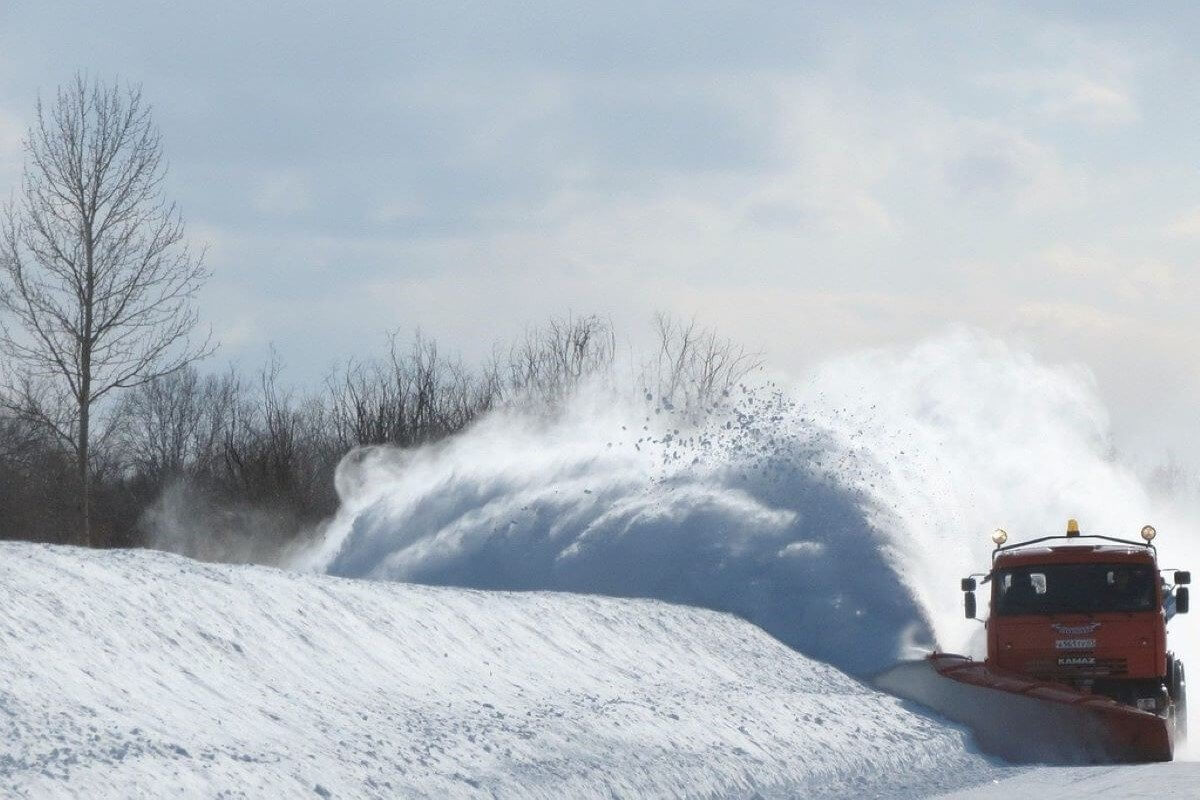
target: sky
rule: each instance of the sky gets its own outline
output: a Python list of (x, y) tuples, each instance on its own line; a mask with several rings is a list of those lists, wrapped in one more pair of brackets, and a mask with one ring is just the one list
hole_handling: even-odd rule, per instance
[(1187, 4), (1062, 3), (528, 2), (162, 2), (0, 0), (0, 194), (19, 185), (21, 139), (37, 101), (79, 71), (141, 84), (161, 127), (171, 170), (167, 185), (214, 274), (199, 303), (222, 346), (217, 359), (255, 367), (273, 343), (296, 380), (314, 382), (338, 359), (378, 353), (387, 330), (423, 331), (470, 361), (553, 315), (599, 313), (630, 334), (646, 329), (655, 310), (700, 319), (790, 372), (854, 348), (907, 344), (962, 324), (979, 327), (1046, 358), (1090, 368), (1125, 447), (1189, 454), (1200, 442), (1193, 409), (1199, 404), (1200, 206), (1200, 11)]

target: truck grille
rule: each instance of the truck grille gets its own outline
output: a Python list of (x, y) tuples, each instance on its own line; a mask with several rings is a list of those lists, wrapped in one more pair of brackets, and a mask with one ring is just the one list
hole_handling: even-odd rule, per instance
[(1057, 657), (1053, 659), (1036, 659), (1029, 662), (1028, 672), (1039, 677), (1051, 678), (1064, 675), (1097, 677), (1104, 676), (1123, 676), (1128, 674), (1127, 660), (1123, 658), (1101, 658), (1083, 654), (1071, 654)]

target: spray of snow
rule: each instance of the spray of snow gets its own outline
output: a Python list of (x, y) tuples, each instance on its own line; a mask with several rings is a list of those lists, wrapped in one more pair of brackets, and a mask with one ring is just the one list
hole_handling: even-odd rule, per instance
[(827, 362), (800, 381), (777, 380), (737, 391), (725, 405), (690, 423), (654, 402), (618, 403), (605, 391), (584, 392), (554, 420), (499, 413), (451, 442), (406, 452), (377, 447), (353, 452), (337, 475), (342, 509), (301, 565), (337, 575), (500, 589), (554, 589), (662, 599), (739, 613), (794, 648), (860, 675), (878, 670), (916, 645), (978, 653), (981, 625), (963, 618), (957, 578), (988, 567), (991, 529), (1003, 525), (1015, 539), (1055, 532), (1072, 515), (1092, 531), (1133, 536), (1147, 520), (1162, 529), (1164, 562), (1200, 563), (1186, 515), (1153, 501), (1132, 471), (1115, 462), (1109, 441), (1108, 418), (1086, 369), (1048, 365), (996, 339), (963, 329), (904, 350), (873, 350)]
[(224, 563), (249, 563), (275, 565), (288, 560), (311, 542), (311, 531), (296, 532), (296, 519), (274, 510), (255, 506), (249, 503), (231, 503), (212, 496), (184, 479), (168, 485), (143, 514), (139, 523), (147, 535), (153, 548), (205, 561)]

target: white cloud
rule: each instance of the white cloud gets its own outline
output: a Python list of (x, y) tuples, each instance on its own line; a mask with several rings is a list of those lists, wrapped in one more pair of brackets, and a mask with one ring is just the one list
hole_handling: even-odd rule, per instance
[(415, 216), (422, 211), (422, 204), (414, 197), (394, 197), (380, 204), (371, 211), (369, 218), (371, 222), (386, 224), (400, 222)]
[(1200, 238), (1200, 207), (1196, 207), (1180, 214), (1162, 227), (1161, 233), (1171, 238), (1188, 239)]
[(264, 332), (258, 323), (258, 319), (253, 315), (240, 315), (233, 317), (224, 317), (218, 319), (213, 331), (214, 339), (223, 347), (236, 349), (260, 343)]
[(1057, 273), (1085, 279), (1095, 278), (1114, 272), (1116, 268), (1112, 261), (1111, 253), (1097, 248), (1082, 249), (1059, 243), (1043, 251), (1036, 260), (1049, 267)]
[(976, 84), (1000, 92), (1020, 103), (1015, 113), (1020, 119), (1033, 116), (1058, 122), (1069, 122), (1094, 127), (1112, 127), (1133, 124), (1141, 119), (1138, 99), (1135, 93), (1136, 77), (1154, 57), (1132, 38), (1116, 39), (1083, 26), (1050, 23), (1032, 29), (1033, 50), (1025, 55), (1024, 67), (985, 71), (978, 74)]
[(1102, 83), (1085, 76), (1064, 76), (1055, 93), (1045, 99), (1044, 106), (1048, 114), (1080, 119), (1097, 124), (1124, 124), (1138, 119), (1138, 112), (1131, 94), (1123, 87)]
[(978, 80), (982, 86), (1004, 92), (1018, 99), (1033, 113), (1050, 119), (1071, 121), (1096, 126), (1111, 126), (1128, 124), (1138, 120), (1139, 113), (1131, 92), (1125, 81), (1117, 77), (1097, 75), (1073, 69), (1025, 69), (1005, 72), (983, 74)]
[(270, 216), (285, 217), (296, 215), (312, 208), (314, 197), (307, 178), (302, 172), (295, 170), (283, 170), (263, 175), (259, 179), (253, 197), (253, 205), (259, 211)]
[(777, 174), (760, 181), (747, 198), (748, 210), (761, 220), (791, 209), (801, 225), (815, 224), (832, 234), (857, 237), (893, 234), (901, 224), (884, 199), (883, 183), (892, 176), (903, 156), (890, 128), (877, 125), (879, 115), (869, 94), (815, 79), (799, 80), (786, 77), (755, 76), (754, 83), (762, 92), (762, 98), (773, 105), (776, 112), (765, 120), (767, 140), (782, 167)]
[(1123, 279), (1118, 286), (1119, 293), (1128, 299), (1155, 298), (1164, 297), (1177, 286), (1177, 277), (1175, 268), (1170, 264), (1161, 261), (1149, 260), (1142, 260), (1129, 265), (1123, 272)]
[(1087, 338), (1109, 340), (1113, 332), (1125, 326), (1111, 313), (1089, 305), (1069, 301), (1033, 300), (1019, 304), (1015, 309), (1013, 315), (1018, 328), (1032, 329), (1051, 336), (1061, 336), (1066, 333)]
[[(506, 156), (502, 165), (532, 163), (550, 177), (544, 190), (493, 197), (486, 209), (491, 228), (455, 227), (429, 235), (328, 234), (308, 229), (231, 240), (218, 234), (214, 266), (253, 262), (287, 272), (288, 302), (261, 307), (260, 331), (284, 329), (302, 306), (323, 309), (305, 314), (369, 337), (386, 328), (420, 326), (465, 351), (488, 349), (501, 333), (564, 311), (614, 313), (639, 323), (655, 309), (701, 314), (757, 349), (772, 341), (803, 342), (778, 352), (791, 366), (834, 349), (927, 333), (931, 326), (974, 315), (970, 293), (940, 250), (944, 230), (969, 229), (982, 240), (1051, 213), (1067, 213), (1089, 202), (1085, 176), (1063, 165), (1054, 146), (1006, 122), (970, 116), (937, 95), (896, 97), (832, 77), (768, 71), (731, 76), (675, 75), (654, 90), (665, 96), (705, 97), (756, 132), (756, 160), (708, 169), (623, 169), (570, 138), (559, 115), (586, 101), (595, 77), (558, 83), (532, 122), (527, 108), (506, 122), (502, 103), (467, 101), (488, 94), (465, 85), (452, 101), (457, 113), (497, 136), (491, 147), (470, 138), (470, 158)], [(401, 185), (380, 196), (364, 216), (384, 226), (428, 213), (425, 196)], [(309, 194), (301, 175), (273, 173), (266, 209), (296, 211), (281, 200)], [(328, 288), (311, 289), (336, 264), (370, 265), (375, 275), (359, 275), (332, 300)], [(998, 265), (982, 276), (985, 283), (1007, 287), (1006, 270)], [(530, 125), (542, 131), (532, 144), (518, 134)], [(482, 323), (490, 333), (482, 339), (471, 330)], [(606, 84), (605, 92), (623, 96), (619, 86)], [(437, 117), (435, 96), (424, 111)], [(354, 314), (329, 312), (329, 302)], [(534, 77), (531, 92), (546, 83)]]
[(962, 115), (950, 115), (940, 108), (922, 123), (922, 129), (914, 134), (929, 160), (928, 167), (943, 183), (948, 202), (955, 206), (964, 204), (986, 214), (1000, 208), (1019, 215), (1037, 214), (1076, 207), (1090, 195), (1086, 190), (1087, 176), (1065, 164), (1053, 144), (1025, 133), (1020, 126)]
[[(253, 24), (242, 29), (255, 46), (231, 45), (218, 70), (195, 71), (184, 59), (151, 88), (172, 140), (170, 157), (202, 178), (181, 181), (178, 198), (191, 217), (212, 223), (188, 228), (193, 240), (212, 243), (213, 287), (202, 310), (233, 350), (258, 348), (270, 340), (295, 348), (288, 362), (312, 374), (390, 328), (424, 328), (450, 349), (485, 355), (494, 341), (554, 313), (599, 311), (627, 330), (657, 308), (699, 316), (791, 368), (840, 349), (919, 337), (953, 320), (968, 320), (1088, 354), (1132, 364), (1176, 363), (1182, 350), (1169, 341), (1158, 351), (1147, 330), (1197, 330), (1189, 315), (1200, 288), (1185, 265), (1200, 231), (1200, 206), (1174, 219), (1161, 211), (1190, 204), (1186, 123), (1176, 96), (1188, 93), (1190, 57), (1184, 33), (1109, 25), (1102, 12), (1049, 14), (997, 5), (988, 22), (898, 5), (886, 19), (854, 9), (789, 11), (762, 15), (786, 32), (806, 18), (814, 35), (769, 47), (759, 24), (700, 39), (669, 12), (654, 15), (661, 28), (601, 30), (587, 14), (573, 16), (586, 39), (552, 41), (511, 14), (481, 42), (453, 24), (429, 28), (412, 60), (384, 39), (365, 61), (362, 37), (329, 37), (324, 25), (305, 29), (341, 67), (332, 73), (308, 57), (299, 66), (321, 72), (316, 82), (291, 70), (263, 73), (246, 89), (247, 58), (269, 57)], [(0, 114), (0, 167), (21, 133)], [(145, 66), (109, 48), (122, 74), (147, 75)], [(217, 115), (187, 99), (232, 98)], [(31, 50), (28, 56), (52, 62), (62, 50)], [(209, 165), (233, 178), (206, 181)], [(23, 92), (43, 77), (31, 66)], [(706, 25), (703, 9), (688, 19)], [(370, 13), (346, 12), (366, 24)]]
[[(20, 173), (22, 158), (22, 143), (24, 135), (23, 127), (19, 124), (13, 116), (0, 109), (0, 188), (6, 189), (10, 186), (14, 186)], [(0, 193), (7, 196), (7, 190)]]
[(1177, 271), (1170, 263), (1142, 256), (1131, 256), (1117, 253), (1107, 246), (1074, 247), (1064, 244), (1058, 244), (1041, 253), (1035, 260), (1059, 274), (1073, 279), (1076, 286), (1086, 286), (1089, 294), (1109, 298), (1118, 302), (1163, 299), (1177, 286)]

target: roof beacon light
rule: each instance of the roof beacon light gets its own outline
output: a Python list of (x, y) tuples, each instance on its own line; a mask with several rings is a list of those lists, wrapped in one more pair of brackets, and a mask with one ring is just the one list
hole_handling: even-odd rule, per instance
[(998, 528), (991, 534), (991, 538), (998, 548), (1006, 542), (1008, 535), (1003, 529)]
[(1066, 534), (1067, 537), (1078, 537), (1080, 533), (1078, 521), (1072, 518), (1068, 520)]
[(1145, 525), (1141, 530), (1141, 537), (1148, 543), (1154, 539), (1156, 535), (1156, 529), (1150, 525)]

